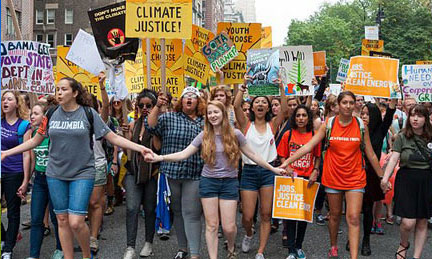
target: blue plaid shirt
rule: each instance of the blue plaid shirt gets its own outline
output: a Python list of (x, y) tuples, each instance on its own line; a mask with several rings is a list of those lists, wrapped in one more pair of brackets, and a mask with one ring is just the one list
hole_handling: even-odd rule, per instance
[[(185, 114), (181, 112), (167, 112), (158, 117), (158, 121), (156, 127), (150, 127), (146, 117), (145, 124), (146, 130), (162, 139), (162, 143), (161, 154), (164, 155), (181, 151), (186, 148), (203, 129), (204, 120), (203, 117), (198, 117), (194, 120), (189, 117)], [(165, 174), (169, 179), (180, 179), (199, 180), (204, 163), (200, 156), (200, 152), (197, 152), (189, 158), (185, 160), (177, 162), (168, 162), (162, 161), (160, 167), (160, 172)]]

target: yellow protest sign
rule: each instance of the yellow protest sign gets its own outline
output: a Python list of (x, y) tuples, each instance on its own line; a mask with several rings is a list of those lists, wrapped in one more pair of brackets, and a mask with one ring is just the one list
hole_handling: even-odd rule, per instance
[(225, 31), (231, 39), (238, 50), (239, 54), (236, 58), (226, 65), (224, 67), (222, 70), (224, 73), (225, 81), (224, 79), (225, 84), (238, 84), (243, 83), (244, 77), (245, 72), (246, 74), (246, 68), (247, 50), (252, 49), (259, 49), (261, 46), (261, 24), (257, 23), (236, 23), (222, 22), (218, 24), (217, 34)]
[(135, 62), (128, 60), (125, 61), (125, 79), (127, 88), (129, 93), (139, 93), (145, 88), (144, 81), (143, 58), (143, 50), (142, 48), (138, 48), (137, 53), (135, 60)]
[(134, 38), (156, 38), (179, 39), (188, 39), (191, 37), (192, 29), (192, 0), (127, 0), (126, 3), (126, 20), (125, 18), (126, 37)]
[(424, 61), (416, 61), (416, 64), (419, 65), (425, 65), (432, 64), (432, 60), (426, 60)]
[(307, 186), (309, 181), (302, 178), (294, 178), (294, 180), (289, 177), (276, 176), (275, 179), (274, 189), (273, 208), (272, 217), (275, 218), (305, 221), (312, 223), (316, 197), (318, 192), (319, 184), (315, 182), (309, 189)]
[(350, 65), (345, 83), (345, 90), (351, 91), (355, 94), (378, 97), (391, 98), (401, 98), (401, 92), (399, 86), (398, 76), (399, 64), (399, 60), (397, 59), (377, 57), (355, 56), (357, 57), (351, 57), (350, 61)]
[(272, 46), (272, 30), (271, 26), (267, 26), (269, 27), (262, 27), (261, 45), (261, 48), (271, 48)]
[(362, 42), (362, 46), (361, 55), (364, 56), (370, 56), (370, 51), (383, 52), (384, 50), (384, 41), (382, 40), (371, 40), (363, 39)]
[(184, 71), (186, 75), (206, 85), (209, 76), (210, 70), (210, 66), (208, 61), (205, 57), (201, 51), (204, 45), (208, 43), (214, 36), (213, 32), (193, 24), (192, 31), (192, 37), (190, 40), (186, 40), (185, 47), (185, 52)]
[[(166, 51), (165, 55), (166, 59), (166, 86), (169, 91), (173, 97), (179, 98), (183, 90), (185, 85), (184, 78), (184, 73), (183, 64), (184, 60), (182, 54), (182, 40), (178, 39), (171, 40), (166, 40)], [(150, 45), (151, 54), (150, 52), (151, 66), (151, 84), (153, 89), (158, 92), (161, 88), (161, 47), (159, 39), (153, 39), (150, 41)], [(146, 43), (144, 40), (142, 45), (143, 53), (143, 60), (146, 60), (146, 55), (145, 51), (146, 47)], [(148, 78), (145, 75), (144, 80), (144, 85), (147, 85)], [(146, 66), (146, 62), (143, 62), (143, 68), (145, 72), (147, 70)]]

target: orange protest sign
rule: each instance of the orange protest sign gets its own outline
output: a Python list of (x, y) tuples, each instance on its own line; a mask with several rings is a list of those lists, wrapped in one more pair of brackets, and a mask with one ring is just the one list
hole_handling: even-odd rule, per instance
[(302, 178), (292, 178), (277, 176), (275, 178), (274, 192), (272, 217), (275, 218), (305, 221), (312, 223), (316, 197), (318, 192), (319, 184), (315, 182), (309, 189), (307, 186), (309, 181)]
[(416, 61), (416, 64), (419, 65), (425, 65), (432, 64), (432, 60), (427, 60), (425, 61)]
[(370, 56), (370, 51), (383, 52), (384, 50), (384, 41), (382, 40), (371, 40), (363, 39), (362, 42), (362, 46), (361, 55), (364, 56)]
[(316, 51), (318, 52), (313, 52), (314, 68), (314, 76), (325, 76), (326, 74), (326, 69), (325, 71), (326, 65), (326, 51)]
[(266, 27), (262, 27), (261, 45), (261, 48), (272, 48), (272, 27), (270, 26)]
[(375, 57), (358, 56), (350, 58), (350, 66), (345, 84), (345, 90), (351, 91), (355, 94), (378, 97), (391, 98), (401, 98), (401, 92), (399, 86), (398, 74), (399, 66), (399, 60), (397, 59)]

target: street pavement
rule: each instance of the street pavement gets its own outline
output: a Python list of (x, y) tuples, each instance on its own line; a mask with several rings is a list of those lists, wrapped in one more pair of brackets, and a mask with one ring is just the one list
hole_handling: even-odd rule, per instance
[[(122, 259), (123, 254), (126, 247), (126, 230), (125, 223), (126, 207), (124, 205), (119, 207), (115, 207), (115, 214), (104, 217), (104, 223), (100, 243), (100, 250), (96, 257), (102, 259)], [(329, 246), (329, 238), (326, 226), (319, 226), (315, 224), (308, 224), (308, 227), (303, 247), (308, 259), (322, 259), (327, 258), (327, 253)], [(375, 235), (371, 235), (371, 241), (372, 255), (369, 257), (359, 257), (362, 258), (376, 258), (381, 259), (394, 258), (394, 254), (399, 242), (399, 229), (397, 225), (391, 226), (384, 223), (385, 234), (381, 236)], [(173, 258), (177, 250), (175, 233), (173, 232), (168, 241), (161, 241), (156, 235), (153, 248), (154, 254), (151, 258), (158, 258), (169, 259)], [(287, 257), (288, 253), (287, 249), (282, 247), (281, 240), (281, 231), (270, 236), (265, 254), (266, 258), (273, 259), (283, 259)], [(15, 246), (13, 259), (24, 259), (28, 257), (29, 249), (29, 230), (22, 230), (23, 239)], [(349, 258), (349, 253), (345, 250), (345, 246), (347, 239), (347, 226), (344, 219), (341, 224), (341, 229), (343, 233), (339, 235), (339, 252), (340, 258)], [(49, 259), (55, 247), (54, 235), (52, 234), (43, 241), (41, 259)], [(144, 221), (142, 217), (139, 217), (139, 222), (137, 242), (137, 254), (144, 244)], [(252, 248), (248, 255), (240, 252), (239, 258), (243, 259), (250, 258), (254, 258), (258, 245), (258, 232), (254, 237)], [(241, 226), (241, 216), (240, 212), (237, 221), (239, 228), (239, 233), (237, 237), (237, 246), (239, 252), (244, 232)], [(432, 259), (432, 249), (429, 237), (421, 258)], [(29, 212), (29, 205), (26, 205), (21, 208), (22, 214), (21, 218), (23, 222), (30, 219)], [(218, 258), (226, 258), (226, 252), (223, 248), (223, 239), (219, 239), (219, 254)], [(202, 240), (202, 258), (208, 258), (203, 231)], [(2, 223), (7, 224), (6, 213), (2, 213)], [(408, 253), (408, 258), (412, 258), (413, 248), (413, 244)], [(75, 258), (79, 259), (81, 254), (77, 252)]]

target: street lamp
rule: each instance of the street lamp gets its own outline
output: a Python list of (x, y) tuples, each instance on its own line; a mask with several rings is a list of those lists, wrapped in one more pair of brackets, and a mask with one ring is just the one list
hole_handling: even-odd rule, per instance
[(379, 29), (379, 38), (381, 38), (381, 27), (380, 29), (383, 19), (384, 21), (385, 16), (384, 11), (381, 6), (381, 4), (379, 4), (379, 6), (376, 18), (376, 23)]

